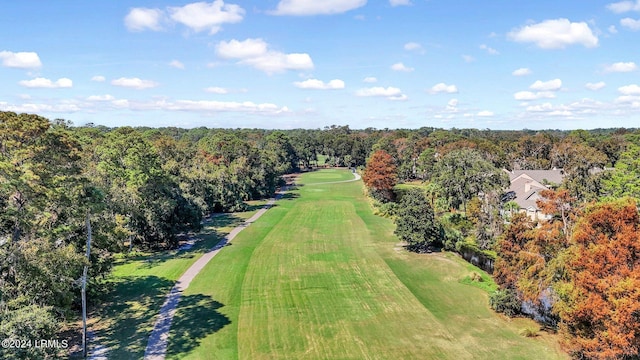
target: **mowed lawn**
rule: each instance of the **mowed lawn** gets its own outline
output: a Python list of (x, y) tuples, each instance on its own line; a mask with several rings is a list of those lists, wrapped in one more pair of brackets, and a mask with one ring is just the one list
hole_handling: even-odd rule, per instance
[[(232, 229), (241, 224), (267, 202), (262, 200), (250, 202), (248, 211), (239, 213), (220, 214), (205, 221), (202, 232), (197, 236), (202, 240), (186, 251), (174, 251), (143, 253), (137, 253), (133, 256), (123, 257), (117, 261), (109, 280), (112, 284), (111, 291), (102, 295), (99, 307), (93, 309), (89, 317), (90, 327), (95, 333), (95, 339), (91, 340), (92, 347), (99, 345), (108, 348), (107, 355), (109, 359), (139, 359), (143, 357), (149, 334), (152, 329), (159, 310), (167, 294), (181, 275), (209, 249), (213, 247)], [(200, 308), (216, 306), (211, 300), (205, 297), (185, 297), (183, 305), (198, 304)]]
[(180, 303), (169, 338), (168, 358), (217, 359), (547, 359), (565, 358), (551, 335), (542, 335), (536, 338), (526, 338), (519, 334), (522, 329), (536, 325), (525, 319), (508, 320), (489, 310), (487, 292), (458, 282), (474, 269), (453, 254), (420, 255), (408, 253), (397, 244), (392, 221), (374, 216), (362, 190), (362, 182), (323, 185), (318, 183), (348, 179), (354, 176), (345, 170), (324, 170), (305, 174), (299, 180), (302, 185), (239, 235), (230, 246), (221, 251), (195, 279), (185, 293), (185, 299), (195, 299)]

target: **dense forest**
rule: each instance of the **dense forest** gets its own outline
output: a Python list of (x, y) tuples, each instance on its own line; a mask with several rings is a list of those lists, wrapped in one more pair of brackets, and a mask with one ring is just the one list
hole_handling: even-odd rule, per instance
[[(491, 260), (493, 274), (501, 289), (491, 296), (492, 307), (511, 316), (525, 313), (561, 332), (572, 355), (578, 358), (631, 358), (640, 354), (640, 220), (636, 199), (640, 198), (640, 130), (608, 129), (565, 131), (504, 131), (465, 129), (350, 129), (347, 125), (308, 130), (137, 128), (127, 127), (75, 126), (63, 120), (51, 120), (35, 115), (0, 112), (0, 334), (4, 338), (51, 338), (67, 322), (79, 317), (81, 269), (89, 264), (89, 299), (97, 302), (115, 255), (139, 248), (158, 250), (177, 247), (181, 235), (200, 229), (202, 220), (213, 213), (242, 210), (247, 200), (269, 197), (282, 184), (281, 175), (320, 166), (359, 167), (373, 203), (381, 215), (395, 218), (398, 236), (407, 242), (409, 250), (421, 252), (442, 249), (479, 254)], [(518, 211), (505, 193), (510, 181), (508, 170), (563, 170), (563, 182), (549, 185), (537, 203), (547, 218), (535, 220)], [(85, 257), (89, 222), (93, 238), (90, 260)], [(413, 189), (399, 188), (398, 183), (417, 184)]]

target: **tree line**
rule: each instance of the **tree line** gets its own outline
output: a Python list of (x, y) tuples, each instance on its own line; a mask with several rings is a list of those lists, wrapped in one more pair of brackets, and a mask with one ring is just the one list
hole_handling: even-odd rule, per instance
[[(575, 359), (631, 359), (640, 356), (640, 217), (639, 213), (640, 185), (640, 131), (617, 130), (575, 131), (566, 133), (542, 132), (534, 134), (523, 132), (510, 143), (503, 143), (499, 136), (490, 144), (483, 136), (458, 139), (413, 153), (415, 177), (402, 175), (407, 166), (394, 148), (376, 150), (371, 156), (364, 171), (363, 179), (381, 214), (395, 218), (397, 236), (406, 241), (408, 250), (422, 252), (441, 248), (461, 252), (471, 250), (495, 260), (494, 278), (501, 289), (490, 295), (490, 304), (495, 310), (511, 316), (525, 315), (533, 317), (547, 327), (560, 332), (565, 346)], [(504, 169), (547, 169), (561, 167), (565, 174), (562, 183), (541, 192), (537, 205), (550, 219), (534, 219), (510, 207), (504, 192), (510, 182)], [(396, 183), (413, 178), (422, 179), (421, 187), (397, 188)], [(422, 140), (430, 143), (433, 133)], [(428, 160), (419, 160), (422, 155), (428, 155)], [(508, 154), (500, 149), (513, 149)], [(405, 145), (406, 138), (398, 142)]]
[[(295, 171), (300, 165), (298, 156), (288, 135), (280, 131), (204, 129), (109, 128), (97, 126), (74, 127), (62, 120), (52, 121), (37, 115), (0, 112), (0, 337), (18, 339), (52, 339), (66, 320), (77, 319), (80, 302), (80, 283), (84, 265), (89, 265), (89, 293), (95, 296), (99, 293), (110, 270), (115, 254), (136, 248), (159, 249), (176, 247), (179, 234), (200, 230), (202, 219), (215, 212), (236, 211), (245, 208), (245, 201), (271, 196), (281, 183), (281, 175)], [(1, 358), (42, 358), (56, 349), (1, 349)], [(86, 260), (87, 217), (91, 225), (93, 240), (90, 259)]]
[[(365, 182), (384, 213), (413, 223), (409, 216), (421, 210), (427, 236), (410, 240), (413, 250), (423, 251), (436, 242), (452, 251), (471, 246), (500, 258), (502, 245), (516, 219), (505, 225), (500, 193), (508, 180), (500, 169), (548, 169), (561, 166), (567, 173), (563, 186), (578, 208), (594, 200), (640, 195), (638, 156), (640, 151), (638, 130), (604, 129), (589, 131), (501, 131), (466, 129), (351, 129), (347, 126), (289, 130), (181, 128), (105, 127), (90, 124), (78, 127), (59, 119), (52, 121), (37, 115), (0, 112), (0, 331), (5, 338), (50, 338), (66, 320), (77, 318), (80, 299), (79, 283), (84, 265), (89, 265), (89, 295), (99, 292), (111, 268), (115, 254), (136, 248), (159, 249), (176, 247), (180, 234), (199, 230), (203, 219), (212, 213), (242, 210), (247, 200), (271, 196), (281, 183), (281, 175), (314, 166), (363, 167)], [(422, 181), (426, 190), (405, 197), (393, 187), (396, 183)], [(93, 241), (90, 260), (85, 259), (86, 219), (91, 219)], [(42, 354), (6, 353), (0, 355), (40, 358)], [(593, 167), (615, 167), (616, 171), (591, 173)], [(513, 290), (521, 298), (522, 289)]]

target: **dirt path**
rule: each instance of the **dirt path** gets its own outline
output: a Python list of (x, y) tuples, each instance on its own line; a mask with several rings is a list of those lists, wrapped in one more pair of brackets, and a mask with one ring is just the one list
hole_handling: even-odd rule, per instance
[(238, 233), (262, 216), (285, 192), (287, 188), (284, 188), (277, 193), (275, 197), (269, 200), (266, 205), (253, 216), (241, 225), (235, 228), (221, 241), (195, 262), (178, 280), (166, 298), (161, 308), (153, 329), (149, 337), (148, 343), (145, 352), (144, 359), (149, 360), (160, 360), (165, 358), (168, 342), (168, 338), (172, 320), (175, 314), (182, 293), (189, 285), (194, 278), (204, 267), (221, 249), (235, 238)]

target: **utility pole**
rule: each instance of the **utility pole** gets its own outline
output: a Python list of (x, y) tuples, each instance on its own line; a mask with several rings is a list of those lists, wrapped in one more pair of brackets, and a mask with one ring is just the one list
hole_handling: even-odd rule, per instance
[(86, 221), (87, 236), (86, 253), (87, 262), (85, 265), (83, 271), (81, 292), (82, 300), (82, 313), (83, 327), (82, 338), (83, 358), (87, 358), (87, 328), (86, 324), (87, 320), (87, 313), (86, 290), (86, 285), (87, 281), (88, 269), (90, 262), (90, 250), (91, 246), (92, 234), (90, 219), (90, 212), (87, 210)]

